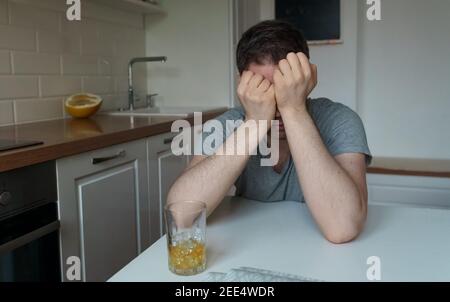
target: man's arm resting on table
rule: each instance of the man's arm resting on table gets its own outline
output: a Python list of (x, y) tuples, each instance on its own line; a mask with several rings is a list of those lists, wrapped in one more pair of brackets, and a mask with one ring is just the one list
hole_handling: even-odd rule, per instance
[[(198, 155), (194, 156), (188, 167), (176, 181), (171, 188), (168, 194), (168, 202), (177, 202), (187, 200), (191, 200), (202, 201), (206, 203), (208, 215), (218, 206), (243, 170), (250, 156), (250, 151), (255, 150), (264, 134), (264, 131), (257, 131), (256, 123), (246, 122), (235, 130), (235, 135), (230, 136), (224, 143), (224, 148), (219, 148), (214, 155), (208, 156)], [(226, 149), (234, 144), (234, 152)], [(248, 135), (246, 140), (244, 133), (248, 129)]]
[(367, 215), (367, 195), (365, 155), (358, 153), (346, 153), (334, 157), (328, 152), (312, 119), (306, 110), (300, 112), (284, 113), (283, 118), (290, 148), (298, 176), (306, 202), (315, 220), (326, 238), (333, 243), (343, 243), (353, 240), (362, 231)]
[(279, 68), (274, 71), (274, 85), (277, 105), (283, 120), (290, 149), (295, 165), (298, 178), (307, 204), (315, 220), (326, 238), (330, 241), (336, 243), (344, 243), (352, 240), (361, 232), (367, 215), (367, 192), (365, 176), (365, 160), (363, 154), (343, 154), (333, 158), (325, 146), (311, 116), (309, 115), (306, 104), (306, 99), (317, 84), (317, 66), (310, 63), (306, 55), (302, 53), (289, 53), (286, 59), (281, 60), (278, 65)]
[[(275, 114), (274, 86), (261, 75), (248, 71), (244, 71), (241, 76), (237, 91), (240, 100), (245, 110), (245, 122), (229, 137), (225, 141), (222, 147), (211, 157), (196, 156), (188, 168), (177, 180), (171, 188), (168, 195), (168, 202), (176, 202), (186, 200), (202, 201), (206, 203), (208, 215), (213, 211), (225, 196), (245, 167), (251, 154), (255, 154), (259, 143), (266, 136), (270, 123)], [(266, 121), (261, 124), (256, 121)]]

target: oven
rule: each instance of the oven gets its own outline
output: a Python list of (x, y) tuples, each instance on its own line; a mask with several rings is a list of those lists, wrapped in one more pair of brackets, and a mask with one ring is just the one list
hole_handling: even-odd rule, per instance
[(0, 282), (56, 282), (61, 280), (59, 236), (59, 226), (57, 202), (56, 163), (52, 161), (0, 173)]

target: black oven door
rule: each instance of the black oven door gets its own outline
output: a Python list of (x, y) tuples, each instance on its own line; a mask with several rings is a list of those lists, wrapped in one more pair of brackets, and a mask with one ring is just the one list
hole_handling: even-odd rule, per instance
[(57, 282), (61, 280), (61, 276), (59, 250), (59, 222), (57, 219), (57, 204), (54, 202), (30, 209), (25, 212), (7, 218), (0, 221), (0, 282)]

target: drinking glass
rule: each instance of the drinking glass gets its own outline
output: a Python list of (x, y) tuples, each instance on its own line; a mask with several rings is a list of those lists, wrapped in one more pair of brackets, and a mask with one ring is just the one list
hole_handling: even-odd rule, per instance
[(167, 204), (165, 208), (165, 218), (167, 235), (168, 255), (169, 270), (178, 275), (194, 275), (206, 270), (206, 204), (198, 201), (183, 201), (181, 202), (175, 202)]

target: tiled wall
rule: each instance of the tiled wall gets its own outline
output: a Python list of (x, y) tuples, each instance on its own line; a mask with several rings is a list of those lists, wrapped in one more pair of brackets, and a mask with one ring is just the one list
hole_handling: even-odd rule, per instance
[[(144, 16), (122, 11), (95, 3), (94, 0), (82, 1), (82, 21), (67, 21), (66, 16), (66, 0), (0, 0), (0, 125), (14, 124), (65, 117), (63, 101), (68, 95), (79, 92), (89, 92), (101, 95), (104, 100), (102, 110), (117, 108), (125, 105), (127, 101), (127, 63), (131, 57), (145, 55)], [(137, 92), (143, 98), (146, 91), (146, 66), (137, 66), (135, 77)]]

